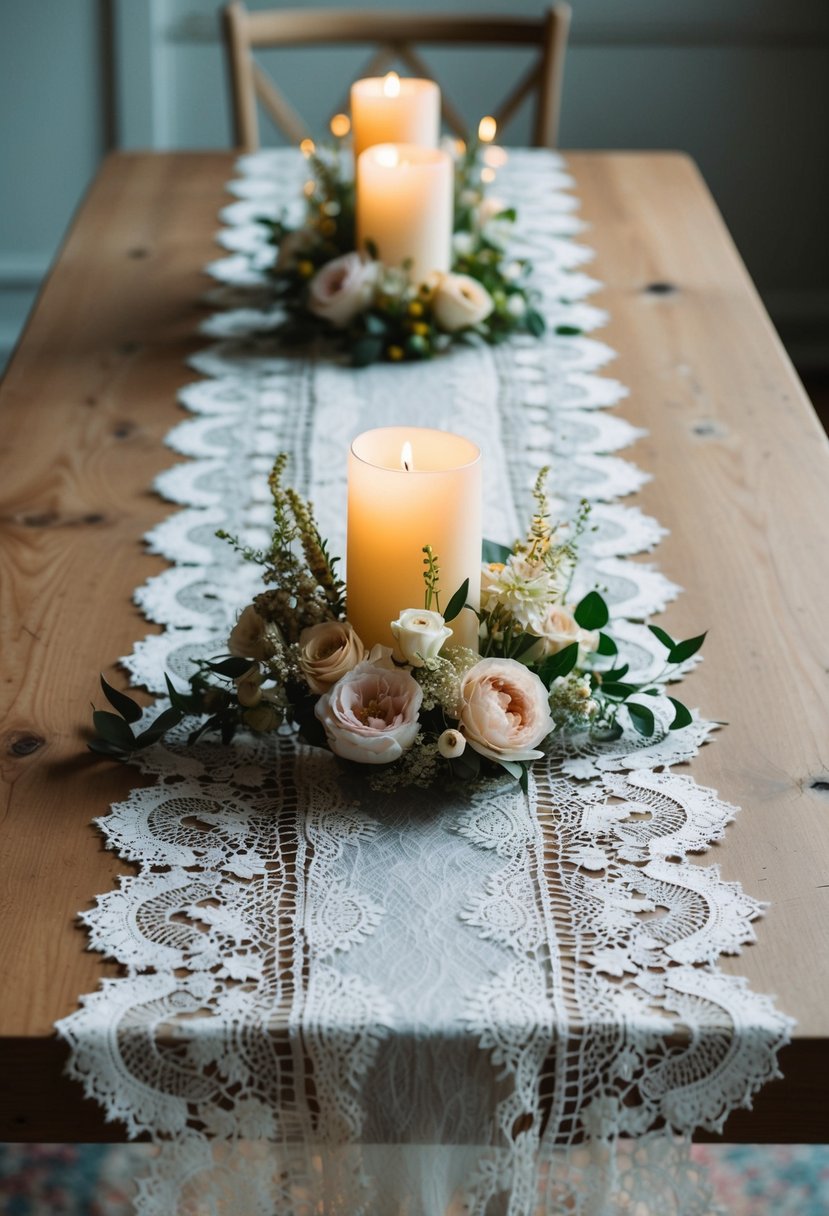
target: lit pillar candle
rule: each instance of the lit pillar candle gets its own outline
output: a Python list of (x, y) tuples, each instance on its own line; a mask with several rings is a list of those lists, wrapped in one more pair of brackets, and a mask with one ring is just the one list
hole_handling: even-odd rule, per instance
[[(424, 607), (424, 546), (431, 545), (440, 565), (440, 610), (468, 577), (469, 583), (468, 603), (479, 608), (482, 534), (482, 494), (480, 449), (468, 439), (438, 430), (410, 427), (392, 427), (366, 431), (354, 440), (348, 457), (347, 617), (366, 646), (394, 644), (389, 624), (405, 609)], [(454, 636), (448, 642), (477, 650), (477, 617), (466, 608), (449, 624)]]
[(440, 131), (440, 90), (435, 82), (424, 79), (401, 78), (393, 72), (382, 78), (366, 78), (353, 83), (350, 93), (350, 100), (355, 162), (361, 152), (374, 144), (387, 143), (406, 143), (435, 148), (438, 144)]
[(453, 220), (453, 172), (450, 157), (446, 152), (412, 145), (382, 144), (368, 149), (358, 158), (356, 176), (356, 226), (358, 251), (365, 253), (368, 242), (376, 246), (378, 258), (386, 265), (399, 267), (410, 261), (410, 274), (413, 282), (423, 282), (432, 271), (449, 271), (451, 264), (451, 247)]

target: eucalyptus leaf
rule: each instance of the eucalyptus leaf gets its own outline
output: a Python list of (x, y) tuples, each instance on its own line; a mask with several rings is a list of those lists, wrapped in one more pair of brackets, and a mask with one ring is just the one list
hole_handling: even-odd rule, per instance
[(388, 321), (380, 315), (374, 312), (366, 312), (363, 317), (363, 321), (367, 334), (381, 337), (385, 335), (388, 328)]
[(108, 701), (128, 723), (134, 723), (142, 717), (142, 709), (134, 700), (110, 685), (101, 673), (100, 680), (102, 689)]
[(461, 586), (452, 596), (443, 615), (446, 622), (450, 622), (458, 616), (465, 606), (469, 590), (469, 578), (466, 578)]
[(612, 699), (623, 700), (637, 692), (638, 686), (618, 681), (613, 681), (607, 682), (603, 681), (601, 685), (601, 692), (606, 696)]
[(181, 710), (171, 706), (162, 712), (147, 729), (139, 734), (135, 742), (135, 747), (145, 747), (156, 742), (170, 729), (179, 723), (184, 715)]
[(94, 738), (88, 742), (87, 747), (91, 752), (111, 758), (125, 760), (125, 753), (123, 749), (100, 738)]
[(618, 654), (618, 647), (613, 638), (609, 635), (604, 633), (600, 633), (597, 651), (598, 655), (612, 656)]
[(583, 330), (579, 327), (571, 325), (557, 325), (554, 332), (559, 336), (578, 336), (582, 334)]
[(642, 735), (646, 737), (650, 737), (654, 734), (655, 726), (655, 720), (653, 712), (647, 707), (634, 702), (628, 702), (627, 708), (634, 726), (637, 731)]
[(580, 601), (575, 610), (574, 615), (576, 621), (582, 628), (590, 630), (601, 629), (608, 623), (609, 617), (607, 606), (602, 596), (596, 591), (591, 591)]

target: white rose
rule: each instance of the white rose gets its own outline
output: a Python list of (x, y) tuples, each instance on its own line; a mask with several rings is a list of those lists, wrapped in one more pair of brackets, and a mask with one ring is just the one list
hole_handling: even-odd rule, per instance
[(445, 623), (443, 616), (436, 612), (423, 609), (407, 609), (401, 612), (399, 619), (390, 623), (391, 630), (396, 642), (396, 652), (395, 657), (416, 667), (423, 667), (426, 661), (437, 657), (445, 641), (453, 632)]
[(474, 325), (486, 319), (494, 309), (494, 302), (490, 294), (478, 281), (467, 275), (451, 274), (443, 274), (435, 290), (432, 301), (434, 318), (438, 326), (446, 332), (451, 332)]
[(347, 674), (327, 693), (320, 697), (315, 706), (315, 714), (324, 727), (329, 747), (337, 755), (359, 763), (384, 764), (397, 760), (414, 742), (420, 728), (418, 717), (423, 695), (421, 687), (407, 671), (378, 668), (364, 661)]
[(351, 252), (332, 260), (321, 267), (311, 280), (308, 287), (308, 308), (312, 313), (331, 322), (336, 328), (344, 328), (371, 303), (379, 269), (378, 262), (364, 260), (357, 252)]
[(456, 758), (463, 754), (466, 747), (466, 740), (463, 734), (456, 730), (450, 728), (442, 732), (438, 739), (438, 750), (441, 756), (448, 759)]

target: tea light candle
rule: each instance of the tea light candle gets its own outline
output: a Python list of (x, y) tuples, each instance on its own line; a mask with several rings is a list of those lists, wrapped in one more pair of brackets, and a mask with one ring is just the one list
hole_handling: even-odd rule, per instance
[[(389, 427), (364, 432), (353, 441), (348, 459), (347, 617), (366, 646), (394, 644), (389, 625), (407, 608), (421, 608), (424, 603), (424, 545), (431, 545), (440, 565), (441, 610), (467, 577), (470, 581), (467, 602), (479, 608), (482, 534), (482, 495), (480, 450), (467, 438), (439, 430), (410, 427)], [(454, 631), (448, 642), (477, 650), (477, 617), (465, 608), (448, 626)]]
[(383, 78), (366, 78), (353, 83), (350, 92), (350, 101), (355, 162), (362, 151), (373, 145), (383, 143), (406, 143), (435, 148), (439, 143), (441, 101), (439, 88), (435, 82), (425, 79), (401, 78), (392, 71)]
[(453, 222), (453, 168), (448, 152), (406, 144), (380, 144), (367, 149), (358, 157), (356, 173), (356, 218), (357, 250), (365, 252), (368, 241), (376, 246), (379, 259), (387, 266), (402, 266), (407, 260), (411, 263), (410, 274), (414, 282), (422, 282), (432, 271), (449, 271), (451, 264), (451, 246)]

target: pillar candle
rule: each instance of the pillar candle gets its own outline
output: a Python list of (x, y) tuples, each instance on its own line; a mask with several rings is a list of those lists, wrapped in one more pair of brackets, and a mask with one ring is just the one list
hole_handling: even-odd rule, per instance
[(365, 78), (354, 83), (351, 88), (350, 99), (355, 163), (361, 152), (372, 145), (382, 143), (407, 143), (433, 148), (438, 145), (440, 130), (440, 90), (435, 82), (424, 79), (400, 78), (393, 72), (382, 78)]
[[(468, 439), (439, 430), (402, 426), (366, 431), (354, 440), (349, 454), (347, 544), (347, 616), (365, 646), (394, 644), (389, 625), (404, 609), (424, 607), (424, 546), (431, 545), (440, 565), (441, 611), (466, 578), (470, 579), (467, 602), (479, 608), (482, 534), (482, 494), (480, 449)], [(477, 650), (477, 617), (466, 608), (448, 625), (454, 632), (448, 642)]]
[(371, 147), (362, 153), (357, 161), (356, 180), (356, 226), (358, 251), (365, 253), (367, 241), (376, 246), (379, 259), (387, 266), (402, 266), (406, 261), (411, 263), (410, 274), (414, 282), (423, 282), (432, 271), (448, 271), (451, 266), (451, 248), (453, 221), (453, 168), (448, 152), (411, 145), (383, 144)]

